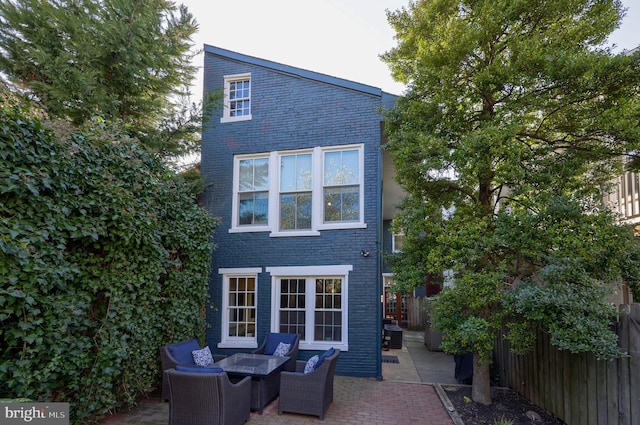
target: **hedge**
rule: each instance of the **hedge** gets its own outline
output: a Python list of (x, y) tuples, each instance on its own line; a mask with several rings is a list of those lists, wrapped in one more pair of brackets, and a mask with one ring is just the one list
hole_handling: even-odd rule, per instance
[(179, 176), (158, 159), (127, 138), (97, 122), (90, 128), (69, 131), (65, 135), (45, 129), (39, 120), (18, 108), (0, 107), (0, 393), (3, 397), (69, 402), (72, 423), (93, 423), (106, 413), (134, 403), (140, 396), (159, 388), (161, 376), (158, 347), (163, 344), (193, 337), (203, 338), (206, 324), (205, 309), (208, 302), (207, 282), (213, 245), (211, 237), (217, 222), (196, 204), (196, 196)]

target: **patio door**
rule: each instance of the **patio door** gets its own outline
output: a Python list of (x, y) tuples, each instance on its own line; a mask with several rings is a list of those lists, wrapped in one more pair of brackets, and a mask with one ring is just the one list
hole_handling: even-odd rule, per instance
[(407, 297), (398, 292), (390, 291), (392, 281), (391, 276), (384, 276), (384, 318), (394, 320), (400, 327), (407, 327), (408, 322), (407, 311)]

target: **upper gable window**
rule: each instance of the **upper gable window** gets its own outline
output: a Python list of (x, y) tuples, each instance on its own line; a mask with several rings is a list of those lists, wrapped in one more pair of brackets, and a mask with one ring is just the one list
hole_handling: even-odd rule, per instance
[(251, 74), (246, 74), (230, 75), (224, 77), (224, 97), (223, 116), (220, 122), (230, 122), (248, 120), (252, 119), (251, 112)]

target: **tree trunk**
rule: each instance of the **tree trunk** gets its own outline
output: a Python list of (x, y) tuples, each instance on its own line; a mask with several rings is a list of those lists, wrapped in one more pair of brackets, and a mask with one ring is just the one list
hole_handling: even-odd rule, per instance
[(473, 401), (486, 405), (492, 404), (492, 401), (490, 387), (490, 366), (489, 362), (483, 362), (479, 361), (479, 357), (476, 353), (473, 358), (473, 365), (472, 398)]

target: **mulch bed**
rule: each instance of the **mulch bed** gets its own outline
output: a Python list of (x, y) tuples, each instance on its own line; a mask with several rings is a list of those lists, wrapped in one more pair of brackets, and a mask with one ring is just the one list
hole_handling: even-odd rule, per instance
[(511, 424), (515, 425), (534, 424), (565, 425), (564, 422), (523, 398), (516, 392), (510, 389), (494, 387), (491, 388), (493, 401), (492, 405), (485, 405), (471, 401), (471, 386), (442, 386), (465, 425), (485, 425)]

